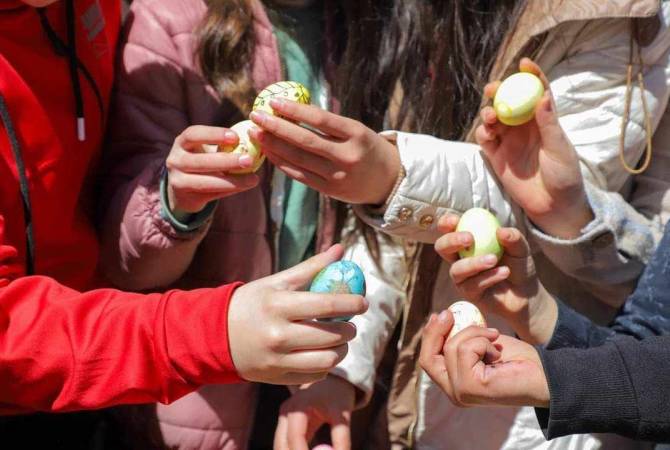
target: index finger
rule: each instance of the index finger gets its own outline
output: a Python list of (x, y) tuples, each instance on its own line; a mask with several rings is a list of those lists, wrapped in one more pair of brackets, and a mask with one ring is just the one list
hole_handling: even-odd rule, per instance
[(349, 137), (347, 131), (350, 127), (352, 120), (327, 111), (314, 105), (307, 105), (280, 99), (273, 99), (270, 103), (274, 111), (281, 114), (281, 116), (299, 123), (303, 123), (323, 132), (328, 135), (343, 139)]
[(310, 433), (310, 429), (309, 419), (306, 413), (301, 411), (292, 411), (288, 413), (288, 428), (287, 439), (290, 450), (309, 450), (308, 442), (311, 438)]
[(197, 125), (186, 128), (175, 140), (176, 143), (186, 150), (193, 151), (202, 151), (202, 146), (207, 144), (230, 145), (237, 145), (239, 142), (239, 137), (235, 132), (227, 128)]
[(287, 415), (284, 411), (280, 411), (274, 438), (273, 450), (290, 450), (288, 443), (288, 419)]
[(282, 300), (278, 303), (282, 316), (293, 321), (315, 319), (323, 319), (353, 316), (365, 313), (368, 308), (368, 302), (364, 297), (359, 295), (286, 291), (284, 291), (281, 296)]
[(331, 438), (333, 450), (351, 450), (351, 441), (350, 422), (348, 413), (343, 413), (341, 417), (338, 420), (331, 424)]
[(529, 58), (525, 57), (520, 60), (519, 67), (520, 71), (534, 74), (541, 80), (543, 84), (545, 89), (549, 89), (550, 85), (548, 80), (539, 65)]

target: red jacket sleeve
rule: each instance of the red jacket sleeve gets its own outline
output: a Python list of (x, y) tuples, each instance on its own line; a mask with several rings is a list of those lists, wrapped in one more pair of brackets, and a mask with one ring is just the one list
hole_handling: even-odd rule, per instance
[(140, 295), (105, 289), (81, 293), (65, 287), (50, 278), (34, 276), (11, 279), (21, 271), (13, 262), (17, 256), (14, 248), (2, 245), (0, 239), (0, 414), (34, 411), (64, 411), (98, 408), (127, 403), (158, 402), (169, 403), (205, 384), (239, 382), (228, 347), (227, 322), (228, 305), (236, 284), (216, 288), (191, 291), (173, 291), (163, 294)]

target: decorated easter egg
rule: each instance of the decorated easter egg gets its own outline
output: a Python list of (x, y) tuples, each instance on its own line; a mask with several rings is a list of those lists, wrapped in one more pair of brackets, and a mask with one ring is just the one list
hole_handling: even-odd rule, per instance
[(487, 210), (482, 208), (472, 208), (464, 213), (461, 217), (456, 230), (458, 232), (467, 232), (471, 233), (474, 239), (474, 244), (464, 250), (459, 251), (459, 256), (463, 258), (479, 256), (490, 254), (495, 254), (499, 260), (502, 256), (503, 250), (498, 241), (496, 233), (500, 226), (498, 219), (491, 213)]
[(502, 82), (497, 91), (494, 100), (494, 107), (499, 121), (506, 125), (515, 126), (521, 125), (531, 120), (534, 116), (537, 102), (541, 99), (544, 94), (544, 87), (542, 82), (536, 75), (525, 72), (521, 72), (510, 76)]
[(303, 104), (310, 104), (311, 98), (310, 92), (305, 86), (300, 83), (292, 81), (281, 81), (268, 86), (259, 93), (253, 104), (253, 111), (262, 111), (274, 115), (274, 111), (269, 104), (270, 100), (275, 99), (282, 99), (294, 101)]
[(482, 327), (486, 327), (487, 325), (483, 315), (475, 305), (466, 301), (459, 301), (454, 303), (448, 308), (451, 312), (454, 318), (454, 324), (446, 340), (448, 340), (459, 332), (468, 327), (474, 325)]
[(233, 174), (248, 174), (257, 171), (261, 166), (265, 159), (265, 156), (261, 150), (260, 146), (252, 140), (248, 133), (251, 128), (255, 126), (250, 120), (245, 120), (234, 125), (230, 128), (239, 136), (239, 142), (237, 146), (229, 146), (221, 147), (221, 151), (231, 153), (242, 155), (248, 155), (254, 157), (254, 162), (252, 166), (248, 168), (230, 171)]
[[(356, 263), (346, 260), (341, 260), (330, 264), (319, 272), (313, 280), (309, 288), (309, 292), (322, 293), (350, 294), (366, 296), (366, 284), (364, 275), (362, 270)], [(352, 317), (341, 317), (333, 320), (349, 321)]]

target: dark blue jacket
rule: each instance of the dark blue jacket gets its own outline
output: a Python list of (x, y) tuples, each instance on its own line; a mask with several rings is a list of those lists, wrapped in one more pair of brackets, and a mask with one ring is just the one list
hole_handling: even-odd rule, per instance
[(549, 439), (563, 435), (592, 432), (612, 432), (639, 439), (670, 442), (670, 335), (670, 318), (670, 223), (655, 254), (643, 273), (638, 285), (609, 327), (598, 326), (585, 317), (559, 302), (558, 320), (551, 340), (545, 347), (539, 349), (551, 394), (550, 409), (536, 409), (539, 422)]

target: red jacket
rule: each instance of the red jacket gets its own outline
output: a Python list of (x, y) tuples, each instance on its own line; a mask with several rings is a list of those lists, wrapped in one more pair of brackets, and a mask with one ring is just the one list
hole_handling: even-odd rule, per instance
[[(90, 184), (101, 146), (112, 83), (115, 45), (120, 25), (120, 5), (118, 0), (61, 0), (41, 12), (16, 0), (1, 0), (0, 5), (0, 223), (0, 413), (36, 410), (59, 411), (102, 407), (121, 403), (171, 401), (207, 383), (224, 383), (238, 380), (227, 344), (227, 309), (234, 285), (188, 292), (173, 291), (163, 295), (137, 295), (106, 289), (79, 293), (94, 286), (99, 244), (90, 218), (95, 205)], [(72, 51), (70, 30), (74, 30), (76, 52)]]

